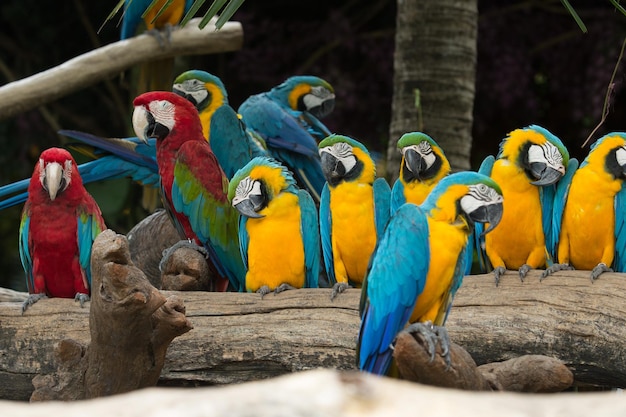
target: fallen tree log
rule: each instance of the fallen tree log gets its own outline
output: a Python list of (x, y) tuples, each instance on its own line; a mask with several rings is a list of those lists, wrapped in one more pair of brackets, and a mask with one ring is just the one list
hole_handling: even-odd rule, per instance
[(207, 417), (288, 416), (292, 417), (319, 416), (359, 417), (413, 416), (419, 413), (433, 417), (447, 417), (457, 415), (468, 417), (537, 416), (556, 416), (581, 417), (596, 415), (607, 417), (621, 417), (626, 415), (626, 396), (609, 393), (566, 393), (553, 395), (537, 394), (471, 392), (440, 388), (359, 373), (324, 370), (313, 370), (266, 380), (224, 387), (208, 387), (193, 389), (175, 389), (151, 388), (120, 395), (86, 401), (34, 403), (28, 404), (0, 400), (0, 408), (5, 416), (36, 417), (43, 415), (50, 417), (102, 417), (114, 415), (134, 416), (199, 415)]
[[(561, 359), (573, 372), (577, 382), (620, 387), (626, 386), (626, 359), (622, 344), (626, 337), (626, 312), (623, 303), (626, 274), (605, 273), (592, 285), (587, 271), (564, 271), (539, 283), (539, 271), (532, 271), (522, 284), (514, 273), (505, 275), (499, 287), (495, 287), (492, 275), (468, 276), (459, 291), (447, 324), (451, 340), (466, 349), (478, 365), (505, 360), (528, 354), (541, 354)], [(175, 339), (168, 350), (159, 384), (184, 386), (238, 383), (318, 367), (354, 369), (356, 339), (359, 325), (358, 306), (361, 291), (352, 288), (330, 302), (330, 289), (289, 290), (277, 295), (270, 294), (262, 299), (258, 294), (191, 292), (163, 292), (180, 295), (186, 307), (186, 315), (194, 326), (193, 330)], [(88, 318), (90, 302), (82, 310), (78, 304), (66, 299), (48, 299), (37, 303), (21, 317), (20, 303), (0, 303), (0, 392), (5, 399), (28, 399), (32, 390), (31, 380), (35, 375), (53, 372), (53, 347), (61, 340), (69, 338), (85, 342), (89, 340)]]
[(239, 50), (243, 43), (243, 31), (240, 22), (228, 22), (219, 30), (215, 30), (215, 18), (202, 31), (198, 26), (200, 17), (192, 20), (183, 28), (172, 32), (170, 42), (161, 46), (156, 38), (148, 34), (140, 35), (104, 46), (69, 60), (58, 66), (23, 79), (12, 82), (0, 87), (0, 120), (42, 105), (117, 74), (139, 63), (183, 55), (198, 55)]

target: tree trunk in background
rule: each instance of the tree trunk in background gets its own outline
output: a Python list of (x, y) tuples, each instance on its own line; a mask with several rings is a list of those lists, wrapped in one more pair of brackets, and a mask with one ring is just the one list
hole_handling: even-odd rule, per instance
[[(406, 132), (419, 130), (428, 134), (442, 147), (454, 170), (470, 169), (471, 136), (475, 87), (477, 27), (477, 0), (398, 0), (394, 63), (394, 88), (387, 165), (387, 178), (397, 178), (401, 156), (396, 146), (397, 140)], [(419, 101), (416, 101), (416, 90), (419, 90)]]

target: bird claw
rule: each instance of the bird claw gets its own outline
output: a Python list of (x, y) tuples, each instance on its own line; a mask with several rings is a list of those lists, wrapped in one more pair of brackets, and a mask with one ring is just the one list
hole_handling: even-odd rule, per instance
[(540, 279), (540, 283), (545, 278), (559, 271), (566, 270), (573, 270), (576, 268), (566, 263), (562, 263), (564, 264), (554, 264), (547, 268), (542, 273)]
[(451, 364), (450, 351), (451, 342), (446, 328), (442, 326), (436, 326), (432, 324), (429, 320), (428, 322), (419, 323), (413, 323), (404, 330), (415, 336), (417, 334), (422, 336), (428, 347), (428, 351), (430, 356), (430, 363), (435, 359), (437, 342), (441, 347), (441, 355), (444, 359), (446, 364), (446, 371), (450, 368)]
[(296, 289), (296, 288), (287, 283), (283, 283), (277, 287), (274, 291), (274, 293), (275, 295), (285, 291), (287, 290), (291, 290)]
[(607, 272), (614, 272), (612, 268), (608, 267), (605, 263), (599, 263), (599, 264), (595, 266), (592, 270), (592, 271), (590, 276), (592, 284), (602, 273)]
[(90, 296), (87, 294), (78, 292), (78, 293), (75, 294), (74, 300), (79, 302), (81, 308), (84, 307), (84, 303), (87, 301), (90, 301)]
[(343, 293), (346, 289), (350, 288), (349, 284), (345, 282), (338, 282), (333, 285), (331, 295), (330, 297), (331, 301), (335, 299), (339, 294)]
[(38, 293), (36, 294), (29, 294), (28, 298), (22, 303), (21, 310), (22, 316), (24, 313), (27, 309), (38, 301), (42, 299), (47, 297), (45, 293)]
[(493, 274), (494, 272), (495, 282), (496, 288), (499, 284), (501, 276), (505, 274), (506, 270), (506, 268), (502, 266), (498, 266), (500, 267), (496, 267), (493, 272)]
[(524, 280), (529, 271), (532, 269), (529, 264), (523, 264), (519, 269), (519, 275), (521, 282), (524, 282)]
[(263, 297), (271, 291), (269, 287), (270, 286), (264, 285), (262, 286), (255, 292), (261, 295), (261, 299), (263, 299)]

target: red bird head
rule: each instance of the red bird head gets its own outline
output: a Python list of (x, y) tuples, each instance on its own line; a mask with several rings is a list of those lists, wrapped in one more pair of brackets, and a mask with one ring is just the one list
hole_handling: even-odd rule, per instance
[(52, 202), (59, 195), (67, 190), (72, 185), (78, 184), (82, 189), (82, 180), (78, 171), (76, 162), (72, 156), (67, 150), (60, 148), (49, 148), (41, 153), (39, 160), (35, 166), (29, 187), (29, 194), (33, 194), (43, 188)]
[(177, 136), (173, 133), (184, 133), (185, 140), (203, 138), (202, 127), (198, 112), (191, 102), (175, 93), (163, 91), (152, 91), (136, 97), (133, 103), (135, 107), (132, 119), (133, 127), (136, 134), (141, 140), (145, 141), (149, 138), (155, 138), (160, 141), (170, 137)]

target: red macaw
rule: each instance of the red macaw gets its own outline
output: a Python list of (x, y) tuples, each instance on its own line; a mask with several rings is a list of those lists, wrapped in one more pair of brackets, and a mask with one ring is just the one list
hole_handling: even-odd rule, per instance
[(157, 163), (161, 180), (161, 189), (163, 202), (180, 234), (207, 249), (210, 259), (221, 279), (214, 287), (219, 291), (226, 291), (229, 281), (235, 291), (243, 291), (246, 271), (239, 248), (238, 233), (239, 214), (231, 205), (227, 197), (228, 191), (228, 181), (208, 143), (203, 135), (202, 126), (197, 110), (188, 100), (172, 92), (158, 91), (142, 94), (134, 100), (133, 126), (136, 134), (141, 139), (156, 138)]
[(74, 298), (82, 304), (89, 299), (91, 278), (90, 261), (92, 244), (97, 235), (106, 228), (101, 212), (96, 202), (84, 187), (75, 161), (67, 150), (59, 148), (51, 148), (43, 151), (35, 167), (28, 190), (28, 198), (23, 209), (19, 234), (19, 251), (26, 278), (29, 296), (22, 306), (22, 312), (41, 298), (50, 297)]

